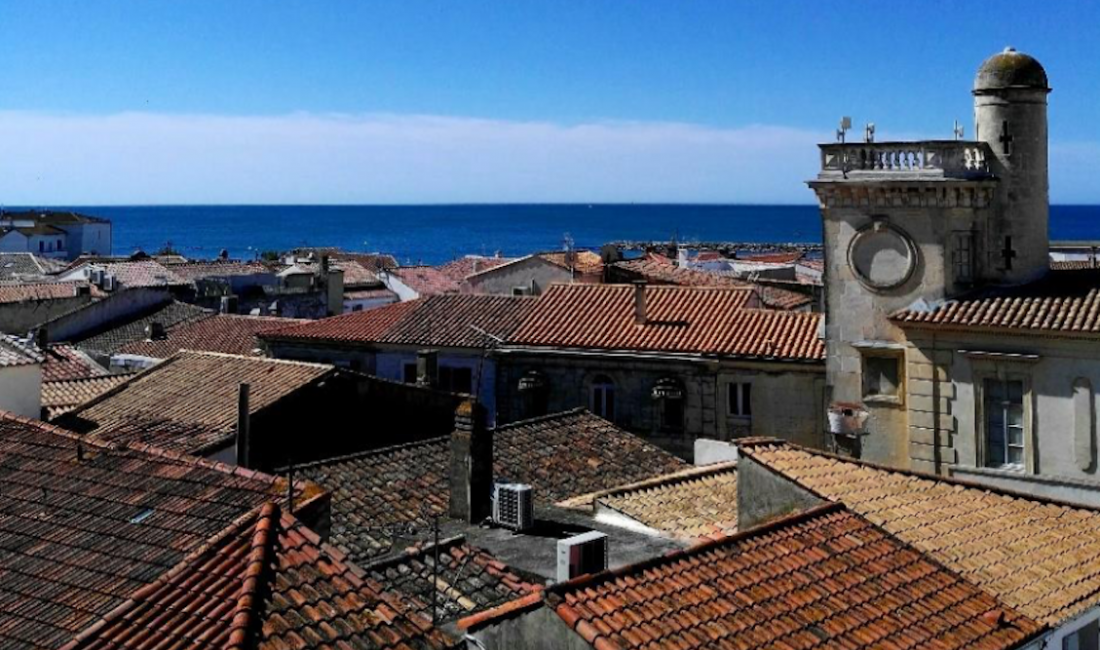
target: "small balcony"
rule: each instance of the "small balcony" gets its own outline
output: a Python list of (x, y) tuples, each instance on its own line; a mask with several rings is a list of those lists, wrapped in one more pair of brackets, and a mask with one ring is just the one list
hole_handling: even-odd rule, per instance
[(993, 177), (989, 162), (993, 156), (985, 142), (941, 141), (863, 143), (835, 143), (819, 145), (821, 152), (821, 169), (818, 180), (914, 180), (981, 179)]

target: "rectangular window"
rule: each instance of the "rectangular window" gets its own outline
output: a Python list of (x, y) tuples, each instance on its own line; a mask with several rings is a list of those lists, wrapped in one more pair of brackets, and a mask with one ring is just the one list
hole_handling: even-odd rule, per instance
[(469, 368), (454, 368), (445, 366), (439, 368), (439, 385), (442, 390), (453, 392), (470, 394), (472, 390), (472, 370)]
[(413, 384), (417, 383), (417, 363), (406, 363), (403, 368), (403, 381), (406, 383)]
[(679, 430), (683, 428), (684, 416), (684, 405), (682, 397), (670, 397), (661, 400), (661, 428), (667, 430)]
[(1062, 643), (1062, 650), (1100, 650), (1100, 622), (1094, 620), (1077, 630), (1064, 637)]
[(985, 465), (991, 467), (1022, 468), (1024, 464), (1024, 410), (1023, 406), (1024, 384), (1021, 380), (986, 379), (983, 384), (984, 392), (985, 426)]
[(954, 233), (954, 239), (952, 249), (952, 261), (955, 281), (961, 283), (971, 283), (974, 279), (974, 233), (969, 231)]
[(734, 382), (727, 385), (728, 394), (727, 407), (728, 415), (738, 417), (751, 418), (752, 414), (751, 397), (752, 384), (745, 382)]
[(900, 359), (896, 356), (880, 356), (868, 355), (863, 358), (863, 389), (864, 397), (898, 397), (900, 393)]

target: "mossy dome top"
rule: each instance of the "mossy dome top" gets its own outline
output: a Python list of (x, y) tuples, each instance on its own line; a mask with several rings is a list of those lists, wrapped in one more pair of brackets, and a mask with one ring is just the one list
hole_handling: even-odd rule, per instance
[(1031, 56), (1017, 51), (1009, 46), (1003, 51), (986, 59), (979, 68), (974, 85), (974, 91), (992, 90), (1010, 88), (1024, 88), (1049, 90), (1047, 74), (1041, 64)]

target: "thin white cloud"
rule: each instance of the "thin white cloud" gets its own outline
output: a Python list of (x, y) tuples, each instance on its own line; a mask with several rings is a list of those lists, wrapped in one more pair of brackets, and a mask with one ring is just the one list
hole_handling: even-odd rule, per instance
[[(420, 115), (334, 115), (305, 113), (275, 116), (237, 116), (128, 113), (96, 115), (0, 112), (0, 203), (12, 205), (203, 203), (429, 203), (452, 202), (665, 202), (812, 203), (813, 196), (803, 182), (817, 173), (817, 143), (832, 135), (781, 126), (752, 125), (741, 128), (718, 128), (682, 123), (646, 122), (600, 122), (566, 124)], [(1056, 202), (1100, 202), (1100, 143), (1051, 143), (1052, 200)]]
[(730, 130), (682, 123), (597, 122), (572, 125), (433, 116), (296, 114), (279, 116), (235, 116), (126, 113), (101, 116), (0, 112), (0, 202), (7, 204), (230, 203), (608, 202), (812, 202), (812, 195), (802, 182), (817, 172), (816, 142), (827, 135), (784, 127), (755, 125)]

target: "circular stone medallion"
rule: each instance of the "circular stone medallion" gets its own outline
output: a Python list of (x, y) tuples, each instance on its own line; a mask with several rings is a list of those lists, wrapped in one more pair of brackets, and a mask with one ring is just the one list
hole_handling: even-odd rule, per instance
[(915, 269), (917, 258), (916, 248), (912, 241), (901, 231), (883, 222), (877, 222), (872, 225), (864, 228), (857, 232), (850, 245), (848, 254), (850, 267), (859, 279), (870, 288), (878, 290), (886, 290), (898, 287), (908, 280)]

